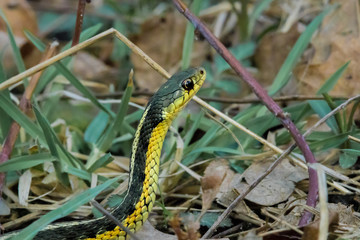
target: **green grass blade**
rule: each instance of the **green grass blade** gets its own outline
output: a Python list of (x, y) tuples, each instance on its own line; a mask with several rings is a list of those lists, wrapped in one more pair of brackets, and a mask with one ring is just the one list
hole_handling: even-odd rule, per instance
[[(248, 43), (243, 43), (236, 46), (232, 47), (229, 49), (231, 53), (235, 56), (238, 61), (241, 61), (253, 55), (256, 48), (256, 46), (255, 42), (246, 42)], [(218, 73), (220, 73), (231, 68), (229, 64), (218, 54), (216, 54), (214, 60), (216, 68)]]
[[(35, 93), (38, 93), (42, 91), (48, 83), (54, 79), (58, 73), (58, 72), (54, 66), (50, 66), (43, 74), (41, 77), (39, 82), (36, 88)], [(80, 42), (85, 40), (93, 36), (98, 32), (102, 25), (103, 24), (98, 24), (86, 29), (81, 33), (80, 38)], [(28, 36), (35, 46), (40, 47), (39, 50), (44, 52), (45, 48), (45, 44), (44, 44), (35, 36), (31, 34), (33, 36)], [(69, 58), (63, 59), (61, 63), (65, 65), (63, 66), (67, 66), (71, 60), (70, 56)], [(68, 43), (62, 50), (64, 50), (70, 48), (71, 44), (72, 43)]]
[(64, 161), (68, 160), (67, 164), (70, 164), (70, 161), (68, 159), (64, 158), (61, 159), (59, 156), (56, 145), (56, 140), (55, 140), (53, 135), (53, 131), (48, 122), (45, 118), (36, 107), (34, 107), (34, 111), (37, 119), (41, 128), (42, 128), (46, 141), (49, 148), (52, 156), (53, 156), (58, 160), (53, 162), (56, 174), (58, 179), (65, 185), (69, 185), (70, 183), (69, 179), (67, 174), (63, 172), (64, 164), (63, 160)]
[[(90, 38), (91, 37), (95, 36), (95, 34), (99, 32), (103, 25), (102, 23), (99, 23), (86, 29), (80, 34), (80, 38), (79, 42), (82, 42)], [(72, 41), (71, 41), (65, 45), (62, 49), (61, 51), (64, 51), (70, 48), (72, 44)]]
[[(111, 116), (112, 116), (111, 112), (103, 106), (87, 88), (65, 67), (68, 63), (67, 59), (61, 61), (54, 64), (56, 68), (64, 77), (68, 79), (71, 84), (75, 87), (87, 98), (95, 105), (105, 112)], [(39, 39), (36, 36), (29, 32), (25, 33), (28, 38), (40, 51), (44, 51), (45, 49), (45, 44)], [(85, 33), (87, 34), (82, 34), (81, 40), (82, 40), (86, 39), (84, 38), (92, 35), (90, 34), (96, 34), (94, 33), (98, 31), (98, 26), (93, 26), (97, 28), (92, 28)], [(63, 50), (67, 49), (70, 45), (70, 43), (63, 48)], [(61, 63), (64, 61), (66, 64)]]
[(249, 36), (251, 36), (253, 32), (253, 31), (256, 21), (260, 16), (263, 11), (269, 6), (272, 1), (273, 0), (257, 0), (255, 4), (253, 12), (250, 14), (249, 18), (248, 35)]
[[(191, 53), (193, 52), (194, 34), (194, 28), (193, 24), (189, 21), (187, 23), (183, 46), (182, 56), (181, 69), (185, 69), (189, 68), (191, 60)], [(196, 15), (198, 15), (199, 14), (201, 5), (203, 1), (201, 0), (194, 0), (192, 3), (191, 7), (191, 11)]]
[(16, 65), (19, 72), (23, 72), (26, 70), (25, 65), (22, 58), (20, 50), (17, 45), (15, 39), (13, 32), (4, 13), (3, 12), (0, 7), (0, 17), (4, 20), (8, 34), (10, 40), (10, 44), (12, 48), (15, 60)]
[(46, 145), (45, 137), (44, 136), (40, 128), (34, 123), (22, 112), (19, 109), (16, 105), (7, 98), (0, 94), (0, 108), (4, 111), (15, 121), (19, 123), (21, 127), (23, 127), (27, 133), (31, 135), (34, 139), (39, 139), (40, 143)]
[(97, 169), (107, 165), (109, 163), (114, 159), (112, 158), (110, 153), (108, 153), (106, 154), (101, 157), (96, 161), (95, 162), (94, 164), (90, 166), (88, 170), (89, 172), (93, 172)]
[[(11, 119), (6, 112), (1, 107), (0, 110), (0, 139), (2, 142), (7, 135), (10, 128), (11, 123)], [(4, 52), (1, 52), (0, 57), (0, 83), (4, 82), (6, 79), (5, 69), (3, 67), (2, 61)], [(10, 96), (9, 91), (10, 90), (6, 89), (2, 91), (1, 90), (0, 95), (1, 95), (6, 98), (10, 101)]]
[(191, 128), (187, 131), (185, 136), (184, 137), (184, 148), (188, 146), (191, 140), (194, 135), (195, 132), (199, 127), (201, 120), (203, 119), (204, 113), (202, 110), (196, 117), (193, 123), (192, 122)]
[(269, 95), (273, 95), (282, 88), (286, 85), (290, 78), (290, 76), (294, 67), (311, 40), (313, 34), (318, 28), (326, 14), (331, 10), (327, 7), (323, 12), (318, 15), (307, 27), (306, 29), (301, 35), (285, 60), (276, 77), (273, 83), (269, 89)]
[(340, 156), (339, 161), (340, 166), (344, 169), (352, 167), (357, 161), (359, 156), (360, 156), (360, 152), (359, 150), (351, 149), (342, 149), (341, 152)]
[(104, 183), (93, 188), (87, 190), (78, 195), (57, 209), (50, 212), (46, 214), (36, 221), (31, 224), (19, 233), (19, 234), (12, 238), (12, 240), (26, 240), (31, 239), (42, 229), (52, 222), (69, 214), (74, 211), (79, 207), (87, 203), (97, 196), (101, 192), (110, 186), (118, 180), (118, 178), (114, 178), (109, 180)]
[(349, 60), (347, 63), (346, 63), (342, 66), (332, 75), (330, 77), (321, 87), (317, 92), (317, 93), (315, 94), (320, 95), (324, 93), (329, 93), (333, 88), (336, 84), (344, 72), (347, 68), (350, 62)]
[(71, 72), (60, 62), (54, 64), (57, 69), (64, 77), (68, 79), (71, 84), (81, 92), (84, 96), (85, 97), (89, 99), (94, 105), (98, 107), (102, 110), (107, 113), (111, 116), (112, 115), (110, 111), (103, 106), (96, 98)]
[[(36, 115), (39, 122), (40, 124), (39, 118), (41, 121), (41, 126), (43, 130), (45, 137), (46, 135), (48, 140), (51, 140), (51, 145), (53, 142), (56, 148), (57, 155), (53, 155), (56, 157), (61, 161), (65, 163), (62, 167), (62, 171), (65, 166), (65, 165), (70, 166), (76, 167), (81, 169), (85, 169), (81, 161), (80, 161), (74, 157), (65, 149), (63, 145), (58, 138), (56, 134), (45, 117), (38, 109), (38, 108), (34, 107), (34, 110), (37, 115)], [(50, 150), (55, 148), (52, 145), (51, 149), (49, 145)], [(55, 153), (54, 149), (50, 152)]]
[[(95, 144), (99, 139), (102, 133), (103, 133), (107, 126), (109, 121), (109, 115), (102, 111), (100, 111), (97, 115), (91, 122), (85, 131), (84, 135), (84, 139), (86, 142)], [(110, 109), (111, 105), (110, 104), (106, 104), (105, 107)]]
[(46, 48), (46, 45), (38, 38), (31, 32), (27, 30), (24, 31), (26, 37), (30, 40), (30, 42), (34, 44), (37, 49), (42, 52), (44, 52)]
[(330, 137), (322, 139), (318, 141), (313, 142), (309, 144), (311, 150), (314, 152), (327, 151), (325, 150), (337, 148), (346, 141), (348, 140), (348, 137), (349, 133), (341, 133), (343, 134), (334, 135)]
[(81, 169), (69, 166), (65, 166), (65, 172), (67, 172), (69, 174), (76, 176), (81, 179), (89, 181), (91, 181), (91, 173), (86, 170)]
[[(102, 25), (100, 23), (86, 29), (81, 33), (80, 38), (80, 42), (81, 42), (88, 39), (93, 36), (101, 29)], [(46, 47), (46, 45), (38, 38), (32, 33), (30, 31), (26, 30), (24, 32), (26, 36), (41, 52), (45, 51)], [(73, 42), (68, 42), (62, 49), (62, 51), (64, 51), (70, 48), (72, 43)]]
[(347, 131), (350, 131), (353, 125), (354, 117), (355, 113), (359, 106), (360, 102), (360, 101), (356, 101), (353, 106), (351, 110), (351, 112), (348, 119), (347, 125), (346, 127)]
[(211, 142), (216, 134), (219, 130), (221, 127), (217, 125), (211, 127), (200, 140), (196, 142), (186, 149), (185, 148), (184, 154), (185, 158), (182, 161), (182, 163), (186, 166), (190, 165), (191, 164), (198, 158), (201, 153), (200, 152), (192, 154), (193, 155), (188, 155), (188, 152), (192, 150), (193, 149), (195, 149), (207, 146), (209, 142)]
[(114, 120), (103, 136), (100, 139), (98, 145), (97, 143), (98, 147), (101, 151), (106, 151), (111, 147), (113, 139), (114, 140), (116, 136), (116, 135), (119, 131), (127, 112), (130, 99), (133, 89), (133, 85), (132, 80), (129, 80), (129, 82), (126, 88), (123, 96), (121, 100), (121, 103), (120, 108)]
[(188, 155), (191, 155), (197, 153), (209, 153), (217, 155), (224, 155), (222, 154), (216, 154), (219, 153), (223, 153), (235, 155), (239, 155), (243, 154), (243, 152), (235, 149), (223, 147), (219, 147), (209, 146), (210, 147), (205, 147), (197, 148), (189, 153)]
[(39, 154), (28, 155), (11, 158), (10, 160), (0, 164), (0, 172), (15, 171), (16, 171), (33, 167), (37, 165), (42, 164), (45, 162), (51, 161), (55, 161), (57, 159), (48, 153), (37, 153)]
[[(339, 128), (341, 133), (344, 133), (345, 131), (345, 117), (344, 115), (344, 119), (338, 111), (334, 116), (338, 127)], [(322, 95), (324, 96), (325, 100), (332, 111), (333, 110), (337, 107), (334, 101), (333, 101), (328, 93), (323, 93)]]
[[(317, 92), (318, 95), (323, 94), (325, 94), (331, 91), (342, 75), (347, 68), (350, 62), (347, 62), (342, 66), (333, 74), (325, 82)], [(313, 110), (322, 118), (323, 117), (331, 111), (331, 109), (328, 104), (325, 101), (321, 101), (312, 100), (308, 101)], [(335, 133), (339, 131), (339, 128), (343, 133), (345, 130), (345, 126), (343, 126), (340, 115), (336, 113), (336, 116), (333, 116), (326, 121), (327, 124), (332, 130)], [(330, 99), (327, 100), (331, 103)]]
[(132, 79), (130, 78), (121, 101), (120, 109), (119, 110), (115, 118), (108, 128), (95, 145), (86, 164), (87, 169), (89, 169), (96, 161), (99, 157), (100, 156), (111, 147), (112, 143), (120, 129), (127, 112), (128, 107), (131, 95), (132, 95), (133, 85)]

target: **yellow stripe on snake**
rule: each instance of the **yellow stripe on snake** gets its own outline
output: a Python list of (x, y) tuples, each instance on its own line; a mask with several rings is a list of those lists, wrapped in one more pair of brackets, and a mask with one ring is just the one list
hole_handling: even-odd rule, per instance
[[(135, 134), (130, 161), (130, 168), (128, 188), (122, 203), (111, 211), (111, 214), (119, 220), (132, 232), (139, 230), (147, 219), (156, 199), (156, 192), (158, 188), (158, 182), (160, 159), (161, 151), (165, 136), (173, 120), (197, 92), (200, 88), (205, 80), (206, 74), (204, 68), (193, 68), (176, 73), (164, 84), (160, 88), (150, 100), (143, 114)], [(85, 240), (106, 239), (112, 239), (123, 240), (131, 238), (121, 229), (105, 216), (97, 219), (92, 220), (50, 225), (38, 233), (34, 239), (44, 240), (87, 239)]]

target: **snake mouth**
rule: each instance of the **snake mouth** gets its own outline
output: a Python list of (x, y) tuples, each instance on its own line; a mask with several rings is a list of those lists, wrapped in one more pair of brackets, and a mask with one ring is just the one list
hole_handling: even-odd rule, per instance
[[(177, 115), (177, 113), (181, 111), (185, 106), (192, 98), (196, 94), (203, 84), (205, 80), (206, 76), (206, 72), (203, 67), (193, 69), (194, 73), (189, 76), (178, 83), (178, 87), (175, 91), (168, 95), (172, 99), (167, 99), (169, 104), (163, 102), (164, 105), (168, 105), (164, 108), (165, 115), (172, 118)], [(188, 83), (189, 80), (192, 83)]]

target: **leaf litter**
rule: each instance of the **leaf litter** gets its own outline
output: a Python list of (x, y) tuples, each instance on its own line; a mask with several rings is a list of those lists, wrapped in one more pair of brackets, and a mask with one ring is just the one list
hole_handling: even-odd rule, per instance
[[(244, 156), (225, 156), (215, 153), (201, 155), (201, 160), (206, 159), (204, 164), (184, 166), (185, 171), (173, 173), (177, 177), (164, 175), (163, 185), (175, 178), (176, 185), (159, 194), (158, 203), (149, 220), (157, 229), (147, 222), (139, 233), (140, 239), (152, 238), (165, 239), (199, 239), (204, 232), (244, 189), (266, 170), (275, 157), (267, 157), (259, 160), (255, 155), (265, 150), (256, 143), (244, 150)], [(232, 239), (278, 239), (277, 234), (282, 232), (284, 236), (299, 236), (293, 228), (303, 233), (302, 239), (311, 239), (319, 233), (319, 209), (309, 209), (316, 214), (314, 222), (303, 228), (296, 228), (304, 208), (308, 184), (307, 171), (287, 160), (283, 160), (281, 164), (247, 195), (221, 227), (220, 231), (234, 227), (239, 227), (237, 231), (231, 232), (227, 236)], [(285, 95), (296, 94), (314, 95), (325, 80), (347, 61), (351, 60), (349, 67), (330, 93), (337, 96), (348, 96), (359, 93), (356, 68), (358, 60), (358, 2), (347, 0), (326, 17), (321, 27), (313, 37), (312, 42), (293, 71), (293, 81), (280, 93)], [(280, 25), (277, 30), (264, 34), (256, 44), (256, 51), (254, 55), (244, 60), (245, 64), (256, 64), (249, 67), (265, 86), (271, 84), (287, 55), (307, 24), (318, 12), (313, 10), (322, 5), (321, 1), (302, 1), (299, 6), (289, 1), (274, 1), (258, 21), (257, 26), (264, 22), (267, 27), (275, 23)], [(70, 175), (71, 186), (63, 187), (56, 178), (53, 163), (45, 163), (47, 170), (38, 165), (30, 170), (20, 171), (5, 191), (13, 215), (0, 220), (3, 226), (8, 226), (12, 220), (18, 218), (22, 226), (28, 221), (38, 217), (40, 211), (55, 209), (79, 193), (91, 187), (87, 181), (74, 175)], [(178, 14), (171, 11), (160, 15), (156, 14), (143, 17), (138, 32), (132, 34), (132, 38), (137, 45), (171, 73), (177, 71), (180, 65), (186, 21)], [(73, 68), (77, 76), (88, 81), (99, 81), (104, 87), (91, 89), (97, 93), (111, 92), (114, 83), (118, 87), (116, 75), (127, 69), (126, 63), (109, 59), (112, 45), (98, 43), (92, 50), (98, 47), (103, 54), (86, 51), (78, 53), (74, 59)], [(348, 190), (347, 194), (332, 185), (328, 184), (329, 195), (344, 194), (343, 201), (334, 200), (329, 196), (329, 232), (331, 237), (355, 238), (360, 235), (359, 202), (355, 194), (357, 187), (346, 182), (337, 185)], [(216, 67), (211, 64), (213, 54), (206, 43), (196, 40), (193, 55), (192, 66), (204, 65), (209, 66), (209, 88), (203, 90), (227, 97), (229, 86), (218, 90), (216, 82), (226, 83), (226, 74), (220, 73), (210, 74)], [(157, 87), (164, 81), (157, 72), (152, 70), (141, 60), (131, 53), (129, 57), (134, 66), (136, 84), (140, 90), (156, 91)], [(111, 147), (112, 154), (120, 161), (96, 170), (95, 185), (99, 178), (126, 174), (131, 141), (123, 141), (124, 145)], [(358, 164), (356, 158), (347, 171), (337, 168), (338, 148), (317, 154), (318, 161), (329, 167), (348, 176), (355, 181), (359, 181)], [(74, 137), (76, 132), (82, 137), (84, 128), (70, 121), (74, 115), (82, 115), (78, 108), (73, 108), (67, 116), (59, 110), (56, 118), (62, 118), (71, 135), (64, 137), (63, 129), (56, 129), (58, 135), (63, 138)], [(90, 145), (75, 139), (70, 150), (87, 160)], [(238, 40), (236, 25), (231, 25), (234, 29), (228, 29), (222, 33), (222, 41), (232, 37), (228, 44), (236, 44)], [(213, 124), (203, 119), (197, 129), (192, 140), (196, 142)], [(226, 9), (204, 19), (210, 25), (219, 20), (218, 14), (233, 15), (230, 3)], [(75, 218), (91, 216), (91, 207), (83, 206), (70, 215)], [(120, 134), (133, 132), (138, 119), (131, 117), (133, 122), (126, 122)], [(180, 117), (186, 120), (177, 125), (186, 130), (193, 124), (192, 113)], [(110, 192), (123, 192), (126, 187), (126, 182), (117, 189), (99, 194), (98, 199), (107, 199)], [(272, 135), (273, 128), (263, 134), (275, 144), (278, 135)], [(44, 92), (47, 100), (54, 100), (55, 96), (47, 95), (53, 89), (48, 85)], [(29, 209), (27, 214), (19, 218), (15, 209)], [(164, 158), (173, 158), (170, 146), (165, 151)], [(303, 121), (308, 121), (311, 113), (305, 109)], [(224, 145), (233, 146), (233, 139), (225, 141)], [(233, 168), (234, 160), (242, 168)], [(18, 147), (18, 153), (24, 151), (25, 147)], [(328, 177), (329, 183), (336, 182), (332, 177)], [(146, 102), (146, 97), (140, 96), (141, 102)], [(322, 128), (322, 132), (332, 131), (328, 128)], [(24, 133), (21, 143), (26, 144)], [(282, 17), (284, 22), (275, 22)], [(13, 26), (16, 35), (20, 32)], [(244, 116), (249, 119), (255, 115)], [(331, 161), (325, 159), (331, 155)], [(92, 110), (93, 116), (98, 111)], [(36, 141), (30, 140), (32, 146)], [(171, 146), (171, 135), (168, 140)], [(194, 176), (201, 181), (194, 180)]]

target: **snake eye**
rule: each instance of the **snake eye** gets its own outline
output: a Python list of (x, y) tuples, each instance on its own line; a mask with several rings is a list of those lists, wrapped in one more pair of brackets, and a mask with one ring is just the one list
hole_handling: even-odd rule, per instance
[(182, 85), (182, 86), (185, 90), (189, 90), (193, 89), (194, 85), (193, 81), (191, 79), (187, 79), (183, 81), (181, 85)]

